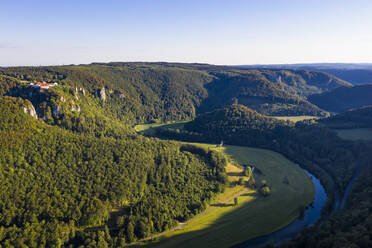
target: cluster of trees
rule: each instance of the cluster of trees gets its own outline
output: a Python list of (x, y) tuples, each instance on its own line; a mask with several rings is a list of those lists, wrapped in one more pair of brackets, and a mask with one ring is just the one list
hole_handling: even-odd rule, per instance
[(270, 195), (271, 191), (270, 187), (267, 183), (266, 180), (263, 179), (261, 182), (259, 189), (259, 191), (263, 196), (267, 196)]
[[(36, 120), (23, 112), (24, 99), (0, 96), (0, 245), (6, 247), (59, 247), (63, 244), (72, 246), (84, 244), (91, 247), (103, 243), (114, 246), (130, 242), (167, 229), (176, 225), (178, 221), (183, 221), (202, 211), (214, 194), (222, 191), (226, 182), (225, 164), (227, 159), (215, 152), (199, 151), (190, 147), (183, 147), (178, 143), (146, 138), (141, 136), (129, 136), (125, 138), (99, 137), (85, 133), (72, 132), (58, 127), (45, 124), (42, 120)], [(119, 210), (112, 213), (113, 208)]]

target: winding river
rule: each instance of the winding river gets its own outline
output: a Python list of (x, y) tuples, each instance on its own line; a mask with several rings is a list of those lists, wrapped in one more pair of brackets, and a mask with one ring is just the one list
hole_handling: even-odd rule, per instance
[(315, 195), (313, 203), (306, 209), (302, 217), (297, 219), (293, 222), (285, 227), (273, 233), (248, 240), (240, 244), (233, 246), (233, 248), (245, 248), (258, 247), (268, 242), (273, 242), (277, 245), (288, 239), (292, 238), (298, 234), (302, 228), (310, 226), (314, 224), (321, 216), (322, 208), (326, 202), (327, 196), (324, 188), (318, 179), (306, 170), (304, 170), (311, 178), (315, 188)]

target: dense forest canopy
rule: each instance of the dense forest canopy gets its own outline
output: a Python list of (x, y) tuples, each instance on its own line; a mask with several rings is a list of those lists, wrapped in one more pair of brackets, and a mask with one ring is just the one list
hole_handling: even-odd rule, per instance
[[(104, 231), (105, 239), (101, 242), (109, 242), (115, 246), (121, 242), (129, 242), (146, 236), (150, 233), (160, 232), (174, 226), (177, 221), (183, 221), (203, 210), (213, 195), (222, 190), (226, 180), (224, 168), (226, 161), (212, 152), (201, 154), (192, 154), (174, 142), (167, 142), (135, 136), (128, 136), (123, 139), (107, 138), (73, 132), (47, 125), (41, 120), (36, 120), (22, 111), (30, 103), (18, 98), (4, 97), (0, 99), (0, 170), (0, 244), (5, 246), (56, 247), (62, 244), (77, 244), (89, 241), (91, 247), (95, 247), (94, 242), (99, 242), (100, 231), (96, 241), (84, 233), (77, 232), (89, 226), (104, 226), (109, 224), (121, 231)], [(120, 209), (120, 223), (109, 223), (110, 212), (116, 208)], [(116, 238), (111, 241), (110, 235)]]
[(354, 109), (350, 110), (337, 115), (331, 116), (330, 118), (322, 119), (320, 122), (331, 128), (372, 128), (372, 106), (367, 106), (362, 108)]

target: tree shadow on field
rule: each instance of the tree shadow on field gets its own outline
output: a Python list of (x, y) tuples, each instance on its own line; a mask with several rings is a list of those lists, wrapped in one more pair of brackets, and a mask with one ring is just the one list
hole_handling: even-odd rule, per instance
[(215, 204), (211, 204), (211, 206), (216, 207), (225, 207), (234, 206), (234, 204), (222, 203), (219, 203)]
[(227, 175), (230, 176), (235, 176), (240, 177), (238, 176), (242, 176), (244, 175), (240, 172), (228, 172)]
[(260, 195), (256, 192), (251, 192), (253, 193), (247, 193), (240, 195), (242, 196), (246, 196), (257, 197)]

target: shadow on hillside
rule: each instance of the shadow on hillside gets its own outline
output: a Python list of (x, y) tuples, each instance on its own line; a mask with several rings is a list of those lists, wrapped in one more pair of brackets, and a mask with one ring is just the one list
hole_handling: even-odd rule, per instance
[(240, 195), (242, 196), (246, 196), (257, 197), (260, 195), (256, 192), (251, 192), (253, 193), (247, 193)]
[(234, 204), (222, 203), (219, 203), (215, 204), (211, 204), (211, 206), (216, 207), (225, 207), (234, 206)]
[[(201, 103), (196, 108), (196, 113), (199, 114), (212, 111), (223, 107), (228, 106), (238, 101), (238, 103), (252, 108), (265, 104), (271, 104), (275, 102), (275, 99), (268, 95), (264, 96), (257, 96), (249, 92), (258, 90), (257, 86), (261, 84), (256, 81), (252, 82), (250, 78), (235, 76), (231, 76), (219, 74), (218, 78), (216, 78), (210, 82), (204, 85), (204, 87), (208, 93), (206, 98), (202, 99)], [(248, 92), (248, 95), (238, 94), (243, 91)]]

